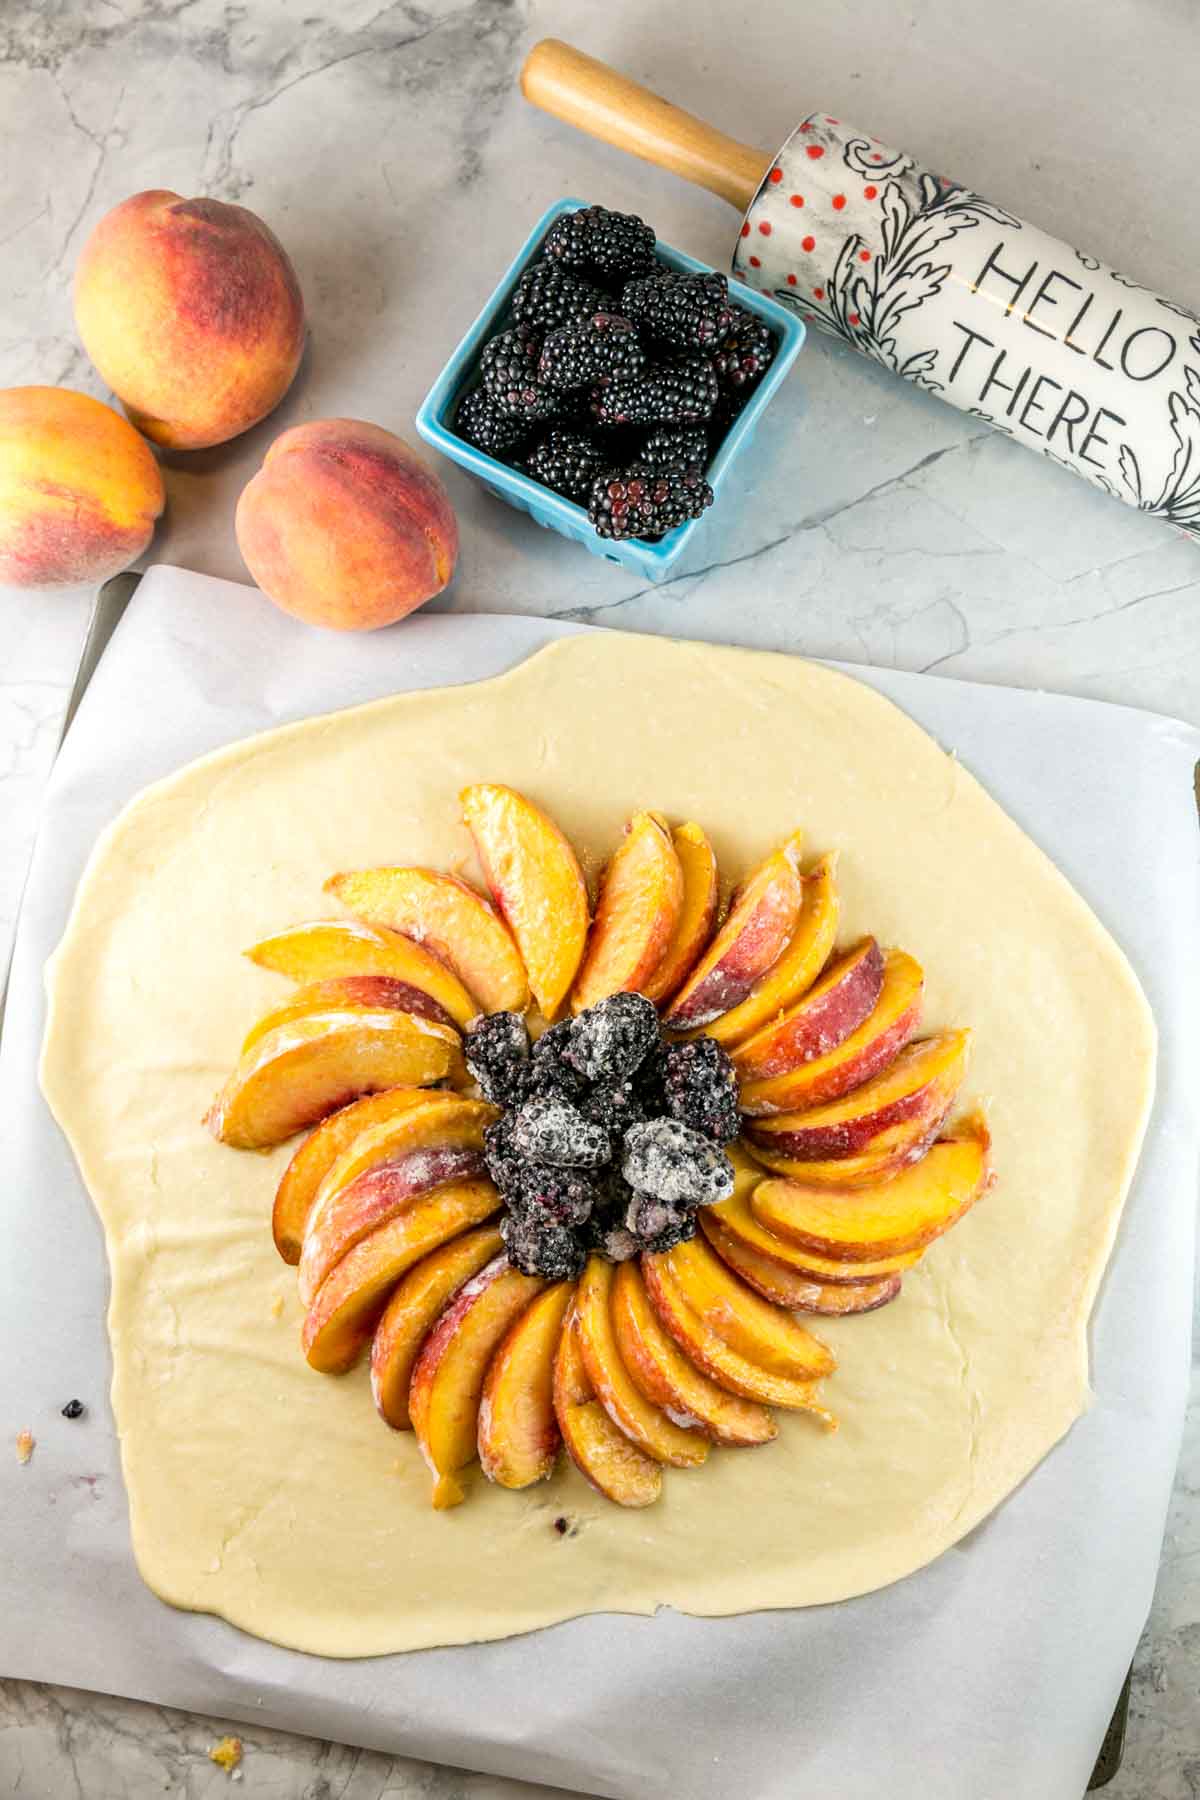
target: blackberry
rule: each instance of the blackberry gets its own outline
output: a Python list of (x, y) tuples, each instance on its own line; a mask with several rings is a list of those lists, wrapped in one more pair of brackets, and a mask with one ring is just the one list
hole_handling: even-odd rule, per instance
[(639, 994), (622, 992), (610, 995), (580, 1013), (571, 1022), (563, 1054), (566, 1060), (586, 1082), (610, 1087), (632, 1075), (659, 1037), (658, 1016), (654, 1004)]
[(578, 1106), (583, 1117), (603, 1127), (611, 1138), (619, 1139), (628, 1128), (645, 1120), (647, 1115), (635, 1089), (633, 1080), (629, 1079), (614, 1086), (596, 1088)]
[(61, 1409), (61, 1415), (66, 1419), (73, 1421), (82, 1417), (86, 1410), (84, 1403), (76, 1397), (66, 1403)]
[(520, 1162), (505, 1197), (509, 1210), (520, 1216), (532, 1216), (536, 1221), (566, 1226), (582, 1225), (591, 1214), (596, 1196), (595, 1184), (588, 1174), (575, 1169), (565, 1169), (542, 1163)]
[(672, 1044), (666, 1051), (664, 1078), (666, 1109), (672, 1118), (720, 1144), (727, 1144), (740, 1134), (737, 1075), (730, 1057), (714, 1038), (703, 1036), (688, 1042)]
[(513, 314), (518, 323), (527, 325), (538, 331), (550, 331), (581, 316), (601, 310), (608, 304), (608, 296), (598, 287), (553, 263), (537, 262), (525, 270), (513, 293), (511, 304)]
[(753, 389), (773, 360), (776, 348), (776, 337), (763, 320), (742, 308), (734, 306), (730, 325), (712, 361), (723, 389), (739, 393)]
[(697, 355), (651, 368), (640, 377), (627, 381), (616, 382), (593, 392), (591, 409), (594, 418), (603, 424), (648, 425), (694, 423), (708, 419), (716, 406), (719, 394), (719, 384), (710, 359)]
[(459, 404), (455, 418), (455, 431), (458, 436), (491, 456), (503, 459), (518, 451), (527, 440), (528, 430), (522, 420), (505, 411), (484, 388), (478, 388), (467, 394)]
[(626, 1217), (635, 1196), (617, 1170), (611, 1169), (606, 1172), (599, 1185), (595, 1205), (583, 1231), (584, 1240), (588, 1247), (596, 1250), (609, 1261), (617, 1262), (628, 1260), (639, 1252), (641, 1247), (636, 1236), (627, 1226)]
[(674, 1119), (660, 1118), (632, 1127), (624, 1137), (621, 1172), (633, 1189), (671, 1204), (698, 1207), (727, 1198), (733, 1192), (734, 1169), (722, 1150), (694, 1129)]
[(593, 439), (583, 433), (554, 426), (529, 452), (520, 465), (525, 472), (545, 486), (577, 503), (585, 503), (597, 477), (608, 464), (608, 460)]
[(537, 378), (537, 366), (541, 348), (541, 337), (527, 326), (518, 326), (491, 339), (481, 353), (479, 367), (484, 387), (501, 411), (528, 424), (553, 416), (558, 406), (558, 396), (540, 384)]
[(500, 1119), (486, 1127), (483, 1133), (484, 1159), (488, 1174), (503, 1197), (519, 1192), (521, 1183), (521, 1161), (512, 1142), (512, 1113), (505, 1113)]
[(608, 1134), (602, 1125), (586, 1118), (564, 1098), (539, 1097), (528, 1100), (513, 1117), (511, 1141), (518, 1155), (531, 1162), (542, 1162), (565, 1168), (594, 1168), (611, 1159), (612, 1145)]
[(655, 261), (655, 232), (639, 216), (610, 211), (600, 206), (591, 206), (561, 216), (552, 227), (542, 246), (545, 256), (562, 267), (596, 274), (608, 284), (617, 283), (652, 267)]
[(570, 1099), (577, 1098), (585, 1091), (586, 1081), (566, 1058), (565, 1053), (570, 1042), (575, 1020), (564, 1019), (544, 1032), (534, 1045), (530, 1075), (530, 1093), (539, 1095), (558, 1094)]
[(512, 1011), (477, 1016), (467, 1025), (464, 1046), (466, 1066), (488, 1101), (503, 1106), (518, 1103), (525, 1093), (530, 1053), (530, 1043), (523, 1017)]
[(625, 315), (657, 342), (675, 349), (714, 349), (726, 336), (737, 310), (729, 298), (727, 277), (717, 272), (680, 274), (664, 268), (626, 283), (620, 301)]
[(707, 463), (709, 454), (707, 434), (702, 427), (660, 426), (651, 431), (644, 441), (637, 460), (655, 467), (685, 467), (692, 464), (699, 464), (702, 470)]
[(500, 1231), (511, 1263), (523, 1274), (544, 1276), (548, 1280), (574, 1280), (581, 1274), (586, 1260), (586, 1252), (579, 1238), (569, 1228), (553, 1225), (543, 1225), (534, 1220), (509, 1214), (501, 1220)]
[(587, 511), (599, 537), (620, 540), (631, 538), (655, 540), (685, 521), (697, 519), (713, 501), (713, 490), (703, 478), (698, 463), (679, 469), (657, 469), (638, 462), (625, 470), (603, 475), (594, 483)]
[(648, 1194), (636, 1193), (626, 1214), (626, 1228), (636, 1240), (642, 1250), (651, 1253), (661, 1253), (693, 1238), (697, 1231), (696, 1211), (685, 1206), (671, 1204)]
[(635, 326), (618, 314), (601, 310), (552, 331), (545, 338), (538, 366), (538, 379), (545, 385), (559, 389), (575, 388), (635, 377), (643, 371), (647, 358)]

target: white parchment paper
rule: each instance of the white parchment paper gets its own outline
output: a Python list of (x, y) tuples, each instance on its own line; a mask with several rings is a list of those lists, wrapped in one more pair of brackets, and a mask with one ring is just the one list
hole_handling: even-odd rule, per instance
[[(247, 588), (162, 568), (145, 578), (86, 695), (53, 774), (17, 940), (0, 1066), (0, 1398), (0, 1436), (28, 1426), (39, 1442), (28, 1467), (0, 1453), (0, 1673), (100, 1689), (626, 1800), (1064, 1800), (1082, 1794), (1150, 1602), (1185, 1401), (1200, 1090), (1200, 1013), (1195, 1002), (1197, 821), (1191, 786), (1200, 735), (1170, 719), (1101, 704), (871, 669), (850, 671), (891, 698), (959, 756), (1073, 881), (1129, 953), (1153, 1004), (1162, 1038), (1159, 1087), (1151, 1129), (1092, 1325), (1094, 1406), (1023, 1486), (968, 1538), (917, 1576), (839, 1606), (710, 1620), (595, 1616), (496, 1644), (343, 1663), (290, 1653), (157, 1601), (135, 1573), (108, 1390), (107, 1279), (101, 1231), (70, 1155), (36, 1090), (44, 963), (65, 925), (76, 881), (99, 830), (139, 788), (202, 753), (269, 726), (407, 689), (474, 680), (499, 672), (571, 626), (497, 616), (419, 616), (393, 632), (354, 638), (300, 629)], [(84, 1420), (64, 1422), (58, 1408), (76, 1394), (89, 1404)]]

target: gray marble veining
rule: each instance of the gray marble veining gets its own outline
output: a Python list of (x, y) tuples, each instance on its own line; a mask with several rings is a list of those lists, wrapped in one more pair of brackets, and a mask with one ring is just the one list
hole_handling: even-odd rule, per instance
[[(169, 510), (153, 556), (245, 580), (230, 528), (235, 497), (282, 426), (333, 412), (367, 417), (403, 432), (438, 367), (539, 211), (564, 192), (646, 213), (666, 238), (723, 266), (737, 222), (721, 204), (569, 132), (523, 105), (514, 80), (526, 47), (543, 34), (567, 36), (769, 151), (812, 106), (828, 105), (1193, 306), (1200, 230), (1179, 201), (1200, 153), (1193, 10), (1181, 3), (985, 0), (864, 0), (855, 9), (799, 9), (782, 0), (734, 10), (716, 0), (613, 1), (602, 8), (571, 0), (402, 0), (9, 0), (0, 10), (0, 384), (65, 383), (105, 396), (72, 331), (71, 267), (89, 227), (106, 207), (147, 185), (214, 194), (260, 210), (290, 249), (306, 293), (313, 336), (297, 386), (273, 418), (230, 447), (166, 460)], [(464, 533), (460, 575), (439, 608), (529, 612), (1078, 693), (1200, 719), (1200, 551), (1155, 522), (1124, 509), (830, 343), (812, 341), (681, 572), (657, 590), (571, 548), (445, 469)], [(0, 1683), (0, 1792), (37, 1800), (224, 1794), (231, 1780), (206, 1757), (223, 1723), (76, 1691)], [(1200, 1384), (1196, 1382), (1154, 1607), (1137, 1659), (1127, 1756), (1111, 1800), (1195, 1800), (1200, 1793)], [(37, 810), (86, 622), (88, 595), (0, 596), (0, 959), (7, 952)], [(281, 1800), (518, 1800), (541, 1790), (265, 1731), (246, 1730), (241, 1789)], [(1162, 146), (1157, 161), (1138, 152), (1148, 131)]]

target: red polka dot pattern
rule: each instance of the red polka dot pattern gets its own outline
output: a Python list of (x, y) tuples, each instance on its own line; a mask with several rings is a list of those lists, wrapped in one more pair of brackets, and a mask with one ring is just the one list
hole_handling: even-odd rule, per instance
[(741, 228), (741, 235), (743, 238), (749, 236), (751, 232), (751, 227), (749, 221), (745, 221)]
[(770, 236), (772, 231), (772, 226), (770, 220), (764, 220), (759, 222), (758, 229), (763, 236)]
[(811, 235), (806, 235), (802, 240), (802, 248), (807, 252), (811, 252), (815, 247), (815, 237)]
[(794, 207), (800, 208), (804, 206), (805, 202), (803, 196), (797, 193), (793, 193), (790, 197), (790, 204)]
[(806, 153), (810, 159), (817, 160), (823, 157), (825, 153), (824, 147), (819, 145), (810, 145), (806, 147)]
[(833, 196), (832, 203), (834, 210), (843, 210), (846, 204), (846, 196), (840, 193)]
[(783, 173), (782, 169), (778, 167), (775, 167), (770, 171), (769, 180), (773, 183), (777, 184), (783, 180)]
[(755, 268), (761, 267), (760, 259), (756, 256), (752, 255), (748, 259), (751, 266)]
[(873, 185), (867, 185), (864, 189), (864, 197), (869, 200), (876, 198), (878, 191), (877, 187)]

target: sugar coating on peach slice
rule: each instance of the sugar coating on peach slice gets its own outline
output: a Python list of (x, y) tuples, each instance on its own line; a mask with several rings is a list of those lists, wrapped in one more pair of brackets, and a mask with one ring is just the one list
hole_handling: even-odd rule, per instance
[(268, 1148), (282, 1142), (358, 1096), (398, 1086), (426, 1085), (449, 1078), (461, 1080), (465, 1074), (458, 1031), (408, 1013), (366, 1009), (323, 1011), (304, 1015), (270, 1031), (242, 1058), (204, 1120), (217, 1139), (240, 1149)]
[(614, 1265), (592, 1254), (579, 1281), (575, 1318), (579, 1347), (594, 1394), (619, 1429), (656, 1461), (682, 1468), (696, 1467), (706, 1459), (710, 1443), (692, 1427), (673, 1422), (661, 1408), (649, 1401), (635, 1383), (620, 1354), (611, 1316)]
[(749, 1246), (709, 1215), (706, 1209), (701, 1216), (701, 1224), (712, 1250), (763, 1299), (792, 1311), (806, 1311), (825, 1316), (849, 1315), (875, 1310), (899, 1296), (902, 1276), (896, 1273), (857, 1283), (827, 1283), (801, 1275)]
[(399, 931), (354, 920), (329, 920), (297, 925), (264, 940), (244, 952), (257, 965), (280, 973), (304, 984), (343, 977), (369, 975), (387, 976), (420, 989), (445, 1011), (456, 1025), (463, 1027), (480, 1011), (478, 1003), (448, 967), (438, 958)]
[(399, 931), (439, 958), (478, 999), (483, 1011), (525, 1011), (530, 1001), (525, 969), (513, 937), (490, 903), (469, 884), (455, 876), (421, 868), (380, 868), (333, 875), (325, 885), (347, 909), (365, 922)]
[(743, 1112), (752, 1116), (796, 1111), (836, 1100), (881, 1072), (897, 1055), (919, 1022), (924, 980), (923, 971), (916, 960), (903, 951), (892, 949), (885, 952), (882, 983), (876, 1005), (860, 1025), (833, 1050), (770, 1079), (742, 1081), (740, 1088), (740, 1102)]
[(778, 1430), (767, 1408), (729, 1393), (703, 1374), (659, 1325), (635, 1260), (617, 1266), (613, 1282), (611, 1314), (618, 1350), (629, 1373), (646, 1398), (660, 1408), (676, 1423), (702, 1430), (713, 1442), (726, 1447), (753, 1447), (774, 1440)]
[(641, 989), (645, 996), (660, 1005), (673, 997), (708, 945), (716, 916), (719, 899), (719, 880), (716, 856), (704, 830), (695, 822), (688, 822), (673, 830), (672, 843), (679, 861), (683, 880), (683, 897), (675, 928), (657, 969)]
[(703, 1238), (696, 1238), (665, 1253), (667, 1268), (686, 1304), (733, 1350), (751, 1362), (785, 1378), (800, 1381), (818, 1380), (834, 1371), (837, 1359), (824, 1343), (777, 1308), (767, 1304), (721, 1261)]
[(480, 1403), (489, 1363), (509, 1328), (547, 1284), (541, 1278), (521, 1274), (502, 1253), (462, 1286), (425, 1340), (414, 1368), (409, 1395), (409, 1413), (423, 1456), (434, 1477), (433, 1506), (440, 1510), (460, 1503), (465, 1495), (457, 1475), (476, 1459)]
[(751, 1196), (755, 1215), (802, 1249), (855, 1264), (920, 1252), (961, 1218), (989, 1185), (990, 1136), (984, 1118), (977, 1112), (956, 1126), (952, 1134), (934, 1143), (925, 1158), (885, 1182), (851, 1191), (814, 1187), (802, 1181), (766, 1182)]
[(573, 1283), (563, 1281), (542, 1292), (511, 1325), (488, 1366), (478, 1412), (477, 1451), (486, 1478), (508, 1489), (522, 1489), (551, 1476), (562, 1440), (553, 1404), (554, 1366), (566, 1312), (574, 1291)]
[(375, 974), (332, 978), (303, 986), (287, 1001), (261, 1017), (251, 1028), (243, 1042), (241, 1054), (245, 1055), (259, 1039), (277, 1026), (314, 1011), (337, 1009), (393, 1010), (409, 1012), (452, 1027), (455, 1022), (442, 1006), (422, 989), (390, 977)]
[(727, 1048), (740, 1043), (795, 1002), (816, 980), (833, 950), (840, 916), (840, 899), (836, 882), (837, 852), (824, 855), (803, 880), (803, 897), (794, 932), (775, 963), (755, 982), (745, 999), (703, 1028)]
[(776, 1203), (769, 1189), (786, 1186), (786, 1182), (768, 1177), (758, 1168), (752, 1194), (738, 1193), (702, 1212), (701, 1223), (711, 1219), (726, 1238), (736, 1239), (738, 1246), (804, 1280), (826, 1283), (853, 1284), (894, 1274), (913, 1266), (920, 1260), (921, 1251), (861, 1262), (850, 1262), (804, 1249), (769, 1224), (768, 1215), (776, 1217)]
[(394, 1286), (411, 1267), (450, 1238), (481, 1224), (497, 1211), (501, 1202), (492, 1182), (483, 1179), (447, 1185), (422, 1196), (347, 1252), (324, 1281), (306, 1315), (302, 1331), (302, 1347), (311, 1366), (323, 1373), (340, 1373), (354, 1365), (369, 1342)]
[(784, 1377), (738, 1353), (688, 1304), (672, 1274), (664, 1255), (643, 1256), (641, 1266), (647, 1292), (658, 1320), (688, 1358), (715, 1383), (732, 1394), (767, 1405), (815, 1414), (829, 1429), (837, 1428), (835, 1418), (820, 1402), (818, 1379), (801, 1380)]
[(847, 1157), (809, 1160), (791, 1157), (771, 1147), (771, 1139), (760, 1136), (754, 1125), (743, 1141), (754, 1158), (770, 1171), (825, 1188), (856, 1189), (886, 1181), (922, 1159), (936, 1141), (951, 1103), (948, 1098), (944, 1105), (935, 1105), (930, 1113), (921, 1112), (880, 1133), (862, 1153)]
[(788, 1112), (757, 1119), (750, 1129), (755, 1142), (764, 1143), (797, 1160), (835, 1159), (865, 1153), (882, 1133), (909, 1119), (944, 1114), (964, 1076), (970, 1040), (970, 1032), (955, 1029), (906, 1045), (882, 1073), (840, 1099), (805, 1111)]
[(883, 982), (884, 958), (876, 940), (868, 938), (834, 961), (801, 999), (730, 1052), (741, 1081), (771, 1078), (834, 1050), (861, 1025), (877, 1005)]
[(353, 1138), (324, 1177), (313, 1204), (304, 1235), (298, 1275), (299, 1298), (306, 1307), (340, 1256), (419, 1194), (448, 1181), (462, 1181), (483, 1174), (483, 1131), (497, 1114), (489, 1104), (455, 1095), (433, 1094), (424, 1103), (403, 1110), (396, 1116), (375, 1121)]
[(605, 868), (584, 958), (570, 1002), (576, 1014), (616, 992), (642, 992), (657, 970), (673, 936), (683, 904), (684, 880), (680, 861), (667, 830), (655, 815), (642, 811), (627, 824), (624, 837)]
[(539, 807), (510, 787), (494, 783), (476, 783), (464, 789), (460, 798), (492, 899), (511, 931), (524, 962), (533, 996), (543, 1017), (553, 1021), (571, 987), (584, 954), (589, 924), (589, 902), (585, 880), (574, 850), (561, 830)]
[(423, 1258), (402, 1277), (376, 1326), (371, 1345), (370, 1381), (377, 1412), (395, 1430), (410, 1429), (409, 1394), (411, 1378), (423, 1341), (456, 1292), (504, 1249), (498, 1226), (485, 1226), (450, 1240)]
[(782, 954), (797, 925), (803, 898), (803, 881), (798, 871), (803, 837), (797, 832), (752, 871), (734, 894), (728, 915), (719, 931), (666, 1012), (665, 1021), (670, 1028), (681, 1031), (703, 1028), (741, 1003)]
[(353, 1247), (424, 1195), (446, 1185), (483, 1177), (487, 1170), (480, 1147), (435, 1145), (410, 1151), (364, 1173), (334, 1194), (317, 1221), (306, 1234), (297, 1276), (301, 1304), (309, 1305), (328, 1274)]
[(304, 1233), (317, 1193), (325, 1176), (354, 1139), (370, 1125), (383, 1122), (433, 1097), (427, 1088), (406, 1087), (387, 1090), (346, 1105), (320, 1123), (294, 1153), (277, 1188), (272, 1215), (272, 1235), (282, 1260), (293, 1265), (299, 1263)]
[(662, 1489), (662, 1466), (639, 1449), (616, 1425), (595, 1397), (580, 1351), (573, 1310), (568, 1310), (555, 1361), (553, 1393), (554, 1407), (564, 1443), (579, 1472), (605, 1499), (629, 1508), (641, 1508), (657, 1502)]

